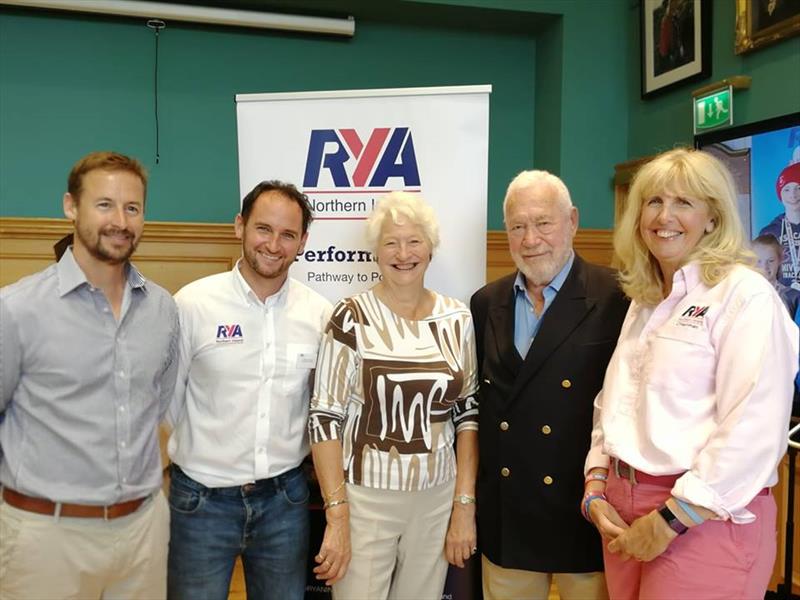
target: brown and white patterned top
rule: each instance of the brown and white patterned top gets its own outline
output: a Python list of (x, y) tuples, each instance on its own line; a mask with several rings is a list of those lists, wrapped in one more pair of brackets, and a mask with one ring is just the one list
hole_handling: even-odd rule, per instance
[(449, 481), (455, 477), (456, 467), (453, 445), (457, 432), (478, 429), (476, 353), (471, 313), (459, 300), (437, 294), (432, 315), (418, 321), (405, 319), (395, 314), (370, 290), (339, 302), (327, 327), (319, 350), (314, 389), (310, 410), (309, 429), (312, 444), (334, 439), (342, 440), (345, 477), (349, 483), (380, 489), (410, 491), (426, 489)]

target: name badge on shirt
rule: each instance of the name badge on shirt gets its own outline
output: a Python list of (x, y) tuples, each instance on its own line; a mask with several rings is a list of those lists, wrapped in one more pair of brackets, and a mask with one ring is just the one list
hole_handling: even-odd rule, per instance
[(317, 357), (315, 353), (298, 353), (297, 356), (296, 368), (301, 369), (311, 369), (315, 368), (316, 364), (316, 359)]

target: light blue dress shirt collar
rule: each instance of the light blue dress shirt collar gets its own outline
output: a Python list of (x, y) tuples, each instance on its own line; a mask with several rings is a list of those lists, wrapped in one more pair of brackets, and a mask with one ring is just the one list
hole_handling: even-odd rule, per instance
[(542, 318), (560, 290), (574, 263), (575, 253), (571, 251), (569, 257), (563, 267), (543, 290), (544, 304), (541, 314), (537, 316), (534, 310), (534, 304), (529, 296), (524, 275), (518, 271), (513, 287), (515, 295), (514, 343), (520, 356), (524, 359), (540, 327)]
[[(69, 247), (57, 264), (57, 272), (59, 296), (62, 297), (71, 292), (83, 284), (91, 285), (75, 259), (72, 251), (72, 247)], [(126, 276), (130, 288), (141, 288), (146, 292), (146, 281), (139, 271), (128, 262), (126, 265)]]

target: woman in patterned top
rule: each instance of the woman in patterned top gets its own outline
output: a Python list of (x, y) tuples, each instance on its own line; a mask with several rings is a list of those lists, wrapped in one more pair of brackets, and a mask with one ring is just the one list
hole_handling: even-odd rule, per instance
[(367, 221), (367, 234), (383, 279), (373, 288), (338, 303), (320, 345), (309, 423), (314, 462), (324, 498), (327, 527), (316, 561), (316, 576), (333, 586), (334, 599), (440, 598), (449, 562), (460, 567), (476, 550), (475, 505), (478, 413), (476, 394), (476, 353), (471, 315), (464, 303), (424, 288), (424, 276), (439, 239), (434, 212), (417, 196), (397, 191), (383, 198)]

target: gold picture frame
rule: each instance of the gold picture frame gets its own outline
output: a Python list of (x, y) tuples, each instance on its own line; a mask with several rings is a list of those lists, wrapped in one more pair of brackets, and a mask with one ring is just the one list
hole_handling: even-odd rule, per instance
[(800, 34), (800, 3), (796, 0), (736, 0), (736, 36), (735, 49), (736, 55), (752, 51), (777, 42), (781, 40)]

